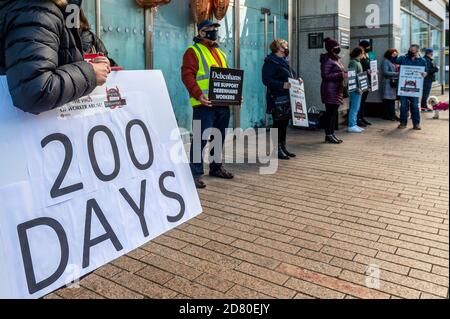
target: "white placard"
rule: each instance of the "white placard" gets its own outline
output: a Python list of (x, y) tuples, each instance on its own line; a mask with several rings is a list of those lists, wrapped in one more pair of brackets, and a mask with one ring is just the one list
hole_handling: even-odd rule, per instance
[(106, 85), (98, 88), (89, 96), (58, 109), (35, 115), (24, 113), (12, 105), (5, 77), (0, 77), (0, 225), (0, 298), (39, 298), (91, 272), (101, 266), (137, 248), (158, 236), (200, 214), (202, 210), (195, 187), (181, 139), (164, 78), (160, 71), (112, 72)]
[(289, 78), (289, 82), (291, 83), (290, 94), (292, 110), (293, 122), (293, 126), (304, 127), (309, 127), (309, 123), (308, 112), (305, 95), (304, 85), (302, 81), (301, 85), (299, 80)]
[(371, 79), (371, 91), (374, 92), (379, 90), (379, 83), (378, 68), (378, 64), (377, 60), (372, 60), (374, 61), (370, 61), (371, 71), (371, 75), (370, 73)]
[(422, 96), (423, 90), (424, 81), (423, 74), (425, 71), (425, 67), (401, 65), (400, 68), (399, 83), (398, 94), (399, 96), (414, 97), (418, 98)]

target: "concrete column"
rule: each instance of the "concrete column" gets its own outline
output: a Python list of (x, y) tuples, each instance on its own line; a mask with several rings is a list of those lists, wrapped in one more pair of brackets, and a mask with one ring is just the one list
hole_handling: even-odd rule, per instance
[[(320, 92), (321, 79), (320, 68), (320, 55), (325, 52), (325, 48), (309, 49), (309, 36), (315, 33), (323, 33), (324, 38), (330, 37), (340, 41), (343, 36), (350, 36), (350, 0), (303, 0), (299, 1), (298, 12), (298, 20), (299, 31), (298, 35), (299, 49), (299, 67), (300, 75), (305, 81), (306, 100), (309, 106), (314, 106), (320, 109), (324, 110), (325, 108), (321, 101)], [(343, 48), (341, 55), (343, 64), (347, 66), (348, 62), (349, 50)]]
[[(380, 64), (387, 49), (394, 47), (400, 49), (400, 0), (351, 0), (351, 40), (352, 48), (357, 46), (361, 39), (372, 39), (374, 52)], [(381, 103), (380, 92), (369, 93), (368, 103)]]

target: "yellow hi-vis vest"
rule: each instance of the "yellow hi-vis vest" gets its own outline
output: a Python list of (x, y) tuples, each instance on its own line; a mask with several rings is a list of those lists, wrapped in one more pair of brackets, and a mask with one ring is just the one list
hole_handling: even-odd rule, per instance
[[(210, 71), (212, 67), (219, 67), (216, 60), (212, 54), (209, 48), (204, 45), (200, 43), (196, 43), (187, 49), (193, 49), (197, 57), (199, 64), (198, 71), (196, 77), (197, 83), (202, 91), (204, 95), (208, 97), (209, 91)], [(228, 68), (226, 56), (220, 49), (216, 48), (222, 64), (222, 68)], [(195, 98), (191, 97), (190, 102), (193, 107), (203, 104)]]

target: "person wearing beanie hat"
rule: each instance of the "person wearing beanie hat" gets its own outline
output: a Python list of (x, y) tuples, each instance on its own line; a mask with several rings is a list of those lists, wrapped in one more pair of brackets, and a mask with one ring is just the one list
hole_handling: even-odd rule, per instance
[(322, 103), (326, 105), (326, 110), (324, 122), (326, 136), (325, 141), (326, 143), (335, 144), (341, 144), (343, 141), (336, 137), (335, 133), (335, 129), (337, 121), (338, 110), (340, 106), (344, 104), (344, 81), (347, 76), (344, 66), (340, 60), (339, 53), (340, 55), (341, 49), (339, 43), (335, 40), (327, 37), (324, 41), (326, 52), (320, 56), (322, 84), (321, 85), (321, 95)]
[(426, 70), (428, 75), (425, 77), (424, 81), (423, 94), (421, 102), (421, 108), (422, 112), (432, 112), (432, 109), (428, 105), (428, 100), (430, 96), (433, 84), (436, 80), (436, 75), (439, 71), (439, 67), (435, 64), (433, 58), (434, 54), (434, 50), (431, 48), (427, 48), (425, 51)]

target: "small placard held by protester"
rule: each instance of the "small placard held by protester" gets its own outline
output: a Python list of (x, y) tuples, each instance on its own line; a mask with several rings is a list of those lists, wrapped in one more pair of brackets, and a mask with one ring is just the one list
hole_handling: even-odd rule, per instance
[(243, 87), (244, 71), (243, 70), (212, 67), (210, 74), (210, 81), (208, 98), (212, 103), (213, 106), (221, 106), (242, 105), (242, 95)]
[(293, 125), (299, 127), (309, 127), (308, 111), (306, 101), (303, 80), (300, 84), (300, 81), (295, 79), (290, 78), (289, 83), (291, 84), (290, 93), (291, 102), (293, 119)]
[(399, 82), (398, 95), (408, 97), (416, 97), (418, 98), (422, 96), (423, 90), (424, 81), (423, 74), (425, 71), (425, 67), (419, 66), (413, 66), (401, 65), (400, 69)]
[(374, 92), (379, 90), (379, 83), (378, 68), (378, 64), (377, 60), (374, 60), (370, 62), (371, 70), (371, 75), (370, 73), (371, 81), (371, 91)]
[(348, 72), (348, 93), (351, 93), (356, 91), (359, 89), (358, 84), (357, 75), (357, 71), (354, 69), (349, 69)]
[(368, 76), (367, 72), (363, 72), (359, 74), (358, 73), (357, 77), (359, 89), (363, 92), (366, 92), (370, 90)]

